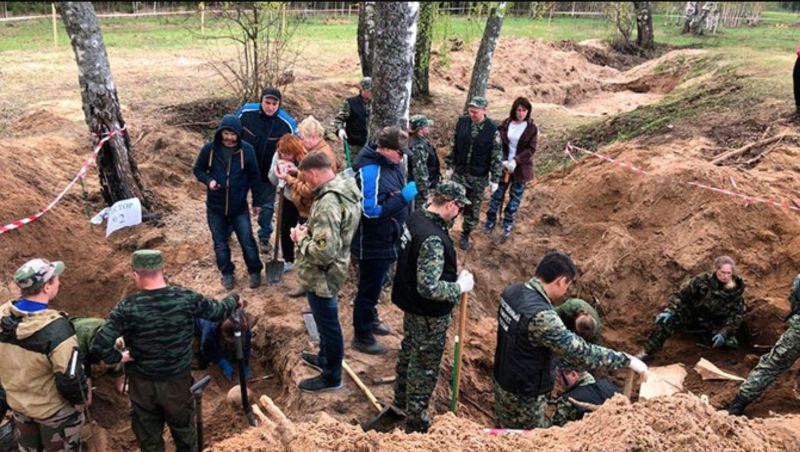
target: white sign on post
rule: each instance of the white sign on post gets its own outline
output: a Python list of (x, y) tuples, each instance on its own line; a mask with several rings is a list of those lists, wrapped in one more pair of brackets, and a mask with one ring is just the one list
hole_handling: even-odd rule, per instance
[(101, 224), (105, 218), (108, 220), (106, 230), (106, 238), (115, 231), (122, 228), (140, 224), (142, 220), (141, 204), (139, 198), (131, 198), (125, 200), (119, 201), (109, 208), (105, 208), (91, 219), (90, 222), (97, 225)]

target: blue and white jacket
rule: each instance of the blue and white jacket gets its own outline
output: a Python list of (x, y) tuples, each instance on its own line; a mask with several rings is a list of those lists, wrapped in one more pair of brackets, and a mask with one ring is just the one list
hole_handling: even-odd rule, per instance
[(297, 121), (280, 107), (274, 116), (267, 116), (261, 108), (260, 103), (245, 103), (236, 113), (242, 124), (242, 139), (254, 148), (260, 171), (262, 181), (268, 181), (268, 174), (273, 156), (276, 150), (277, 142), (283, 135), (291, 133), (297, 136)]

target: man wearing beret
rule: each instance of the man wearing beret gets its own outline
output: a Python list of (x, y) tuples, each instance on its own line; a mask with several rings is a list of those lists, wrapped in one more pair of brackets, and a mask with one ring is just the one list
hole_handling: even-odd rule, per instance
[(168, 424), (178, 451), (193, 450), (196, 444), (193, 417), (193, 406), (190, 388), (192, 381), (191, 371), (192, 347), (195, 319), (222, 320), (231, 315), (240, 304), (237, 295), (232, 294), (217, 302), (189, 289), (167, 285), (164, 274), (162, 253), (156, 250), (137, 250), (132, 257), (133, 278), (139, 291), (125, 298), (115, 306), (95, 338), (92, 350), (108, 364), (116, 364), (123, 356), (114, 346), (116, 339), (122, 336), (133, 360), (126, 365), (126, 373), (129, 377), (129, 395), (132, 407), (132, 429), (142, 451), (163, 451), (165, 447), (162, 437), (164, 422)]
[(470, 234), (478, 223), (481, 205), (486, 187), (490, 186), (492, 194), (497, 188), (503, 173), (502, 156), (503, 146), (496, 124), (486, 116), (487, 101), (484, 97), (476, 96), (469, 101), (466, 115), (460, 117), (456, 125), (453, 139), (450, 144), (450, 150), (445, 159), (447, 170), (446, 175), (465, 187), (471, 204), (465, 207), (459, 246), (464, 250), (470, 249)]
[(346, 141), (350, 147), (351, 154), (354, 158), (369, 141), (368, 130), (369, 117), (371, 112), (372, 88), (372, 79), (369, 77), (363, 77), (359, 84), (359, 94), (346, 98), (342, 106), (334, 117), (331, 129), (336, 131), (336, 135), (342, 142)]
[(451, 310), (458, 303), (460, 294), (472, 290), (474, 283), (472, 274), (465, 269), (458, 276), (456, 254), (448, 229), (464, 207), (470, 203), (466, 196), (464, 187), (453, 181), (444, 181), (433, 190), (428, 205), (410, 215), (404, 226), (400, 242), (400, 254), (392, 290), (392, 301), (404, 311), (403, 338), (396, 366), (395, 395), (394, 404), (406, 412), (406, 432), (426, 432), (430, 424), (427, 408), (437, 380), (441, 359), (445, 346), (447, 330), (451, 322)]
[(14, 273), (14, 281), (21, 290), (21, 298), (6, 302), (0, 308), (0, 386), (5, 390), (7, 406), (12, 410), (17, 431), (20, 450), (80, 450), (80, 432), (83, 416), (79, 406), (83, 404), (87, 388), (85, 376), (78, 371), (75, 378), (70, 378), (69, 371), (73, 353), (79, 346), (69, 321), (57, 311), (50, 308), (50, 304), (57, 295), (60, 287), (60, 277), (65, 267), (61, 261), (52, 262), (38, 258), (28, 261)]

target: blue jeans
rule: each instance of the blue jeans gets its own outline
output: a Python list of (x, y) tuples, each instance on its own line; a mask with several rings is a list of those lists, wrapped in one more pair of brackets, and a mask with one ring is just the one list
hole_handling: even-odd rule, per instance
[(275, 206), (276, 186), (267, 181), (262, 181), (265, 202), (261, 207), (261, 211), (258, 217), (257, 222), (259, 226), (258, 237), (260, 242), (269, 242), (273, 229), (272, 222)]
[(242, 214), (235, 215), (223, 215), (207, 210), (207, 219), (212, 237), (217, 266), (222, 274), (233, 274), (235, 267), (231, 261), (231, 254), (228, 240), (233, 229), (241, 246), (248, 273), (260, 273), (263, 267), (259, 257), (258, 247), (253, 236), (249, 211), (245, 210)]
[(320, 337), (320, 349), (318, 355), (323, 379), (328, 383), (339, 385), (341, 381), (342, 360), (344, 356), (344, 344), (342, 331), (338, 316), (338, 301), (337, 296), (328, 298), (320, 297), (309, 291), (307, 297)]
[(355, 337), (368, 344), (373, 344), (375, 340), (372, 330), (378, 323), (378, 315), (376, 306), (388, 272), (395, 259), (370, 259), (368, 260), (359, 260), (359, 277), (357, 293), (354, 301), (353, 312), (353, 321)]
[(487, 223), (494, 225), (496, 222), (503, 198), (510, 185), (510, 193), (508, 202), (505, 209), (505, 213), (503, 219), (503, 227), (510, 230), (513, 225), (516, 213), (519, 208), (523, 194), (525, 190), (525, 183), (516, 182), (506, 183), (501, 182), (497, 190), (492, 194), (487, 212)]

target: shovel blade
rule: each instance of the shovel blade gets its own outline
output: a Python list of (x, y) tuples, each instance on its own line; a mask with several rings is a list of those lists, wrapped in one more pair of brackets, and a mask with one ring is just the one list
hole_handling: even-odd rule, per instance
[(361, 424), (362, 429), (366, 432), (367, 431), (374, 430), (380, 432), (390, 432), (400, 425), (406, 417), (405, 413), (394, 405), (385, 404), (379, 414), (375, 417)]
[(268, 283), (274, 285), (278, 284), (282, 281), (282, 277), (284, 272), (284, 265), (283, 261), (276, 260), (272, 260), (267, 263), (266, 270), (266, 274)]
[(303, 312), (303, 318), (307, 331), (309, 337), (312, 342), (316, 343), (320, 343), (320, 338), (316, 323), (312, 312)]

